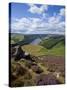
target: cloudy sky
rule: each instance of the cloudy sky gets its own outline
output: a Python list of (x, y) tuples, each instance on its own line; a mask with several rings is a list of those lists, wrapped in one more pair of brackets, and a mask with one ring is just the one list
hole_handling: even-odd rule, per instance
[(14, 33), (30, 34), (64, 34), (65, 30), (65, 7), (63, 6), (50, 5), (36, 4), (27, 4), (15, 3), (11, 3), (11, 18), (10, 16), (11, 20), (11, 32)]

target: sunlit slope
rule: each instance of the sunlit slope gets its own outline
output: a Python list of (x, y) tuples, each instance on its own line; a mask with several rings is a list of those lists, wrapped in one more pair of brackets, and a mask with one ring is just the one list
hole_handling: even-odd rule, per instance
[(60, 56), (64, 56), (65, 52), (65, 50), (64, 45), (61, 45), (62, 42), (59, 43), (52, 48), (50, 49), (48, 49), (42, 46), (38, 45), (34, 45), (30, 44), (22, 46), (22, 49), (27, 52), (33, 55), (38, 56), (45, 55), (49, 55)]
[(63, 41), (60, 42), (56, 45), (50, 50), (50, 54), (53, 55), (64, 56), (65, 54), (65, 47)]
[(46, 55), (48, 52), (49, 51), (45, 48), (39, 45), (35, 45), (29, 44), (30, 45), (26, 45), (22, 46), (22, 49), (27, 52), (33, 55), (37, 56), (42, 55)]

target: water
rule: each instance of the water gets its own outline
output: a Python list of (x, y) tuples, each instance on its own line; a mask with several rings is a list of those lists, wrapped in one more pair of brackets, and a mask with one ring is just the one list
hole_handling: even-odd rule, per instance
[(39, 38), (36, 39), (31, 42), (31, 44), (36, 45), (38, 45), (41, 41), (41, 39)]

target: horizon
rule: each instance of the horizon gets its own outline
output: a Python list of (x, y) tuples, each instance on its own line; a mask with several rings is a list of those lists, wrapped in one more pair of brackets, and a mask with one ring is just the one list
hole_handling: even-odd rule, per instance
[(17, 34), (28, 35), (56, 35), (65, 36), (65, 34), (36, 34), (38, 33), (34, 34), (31, 33), (29, 34), (17, 33), (11, 33), (10, 31), (10, 34)]

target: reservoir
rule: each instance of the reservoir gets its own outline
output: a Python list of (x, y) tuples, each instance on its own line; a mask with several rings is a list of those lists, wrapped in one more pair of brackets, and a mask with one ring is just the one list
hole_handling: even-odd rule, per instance
[(41, 41), (41, 39), (39, 38), (36, 39), (31, 42), (31, 44), (36, 45), (38, 45)]

